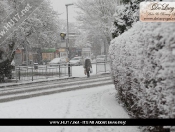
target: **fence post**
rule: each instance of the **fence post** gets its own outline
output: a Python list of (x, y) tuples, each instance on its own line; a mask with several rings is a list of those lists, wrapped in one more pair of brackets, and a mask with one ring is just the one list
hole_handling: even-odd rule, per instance
[(19, 81), (20, 79), (20, 66), (19, 68)]
[(28, 65), (27, 67), (27, 81), (28, 79)]
[(106, 72), (106, 60), (104, 65), (105, 69), (105, 74)]
[(70, 65), (71, 67), (71, 77), (72, 75), (72, 65)]
[(60, 70), (60, 63), (59, 66), (59, 79), (61, 75)]
[(68, 63), (68, 74), (70, 78), (70, 63)]
[(46, 67), (46, 71), (45, 69), (46, 73), (46, 79), (47, 77), (47, 64)]
[(97, 60), (96, 62), (96, 75), (97, 73)]
[(106, 65), (107, 59), (105, 55), (105, 57), (105, 74), (106, 72)]
[(17, 70), (15, 65), (15, 72), (16, 76), (15, 74), (16, 80), (16, 84), (17, 82)]
[(32, 68), (32, 82), (33, 80), (33, 66)]
[(53, 76), (53, 69), (55, 68), (52, 68), (52, 78)]

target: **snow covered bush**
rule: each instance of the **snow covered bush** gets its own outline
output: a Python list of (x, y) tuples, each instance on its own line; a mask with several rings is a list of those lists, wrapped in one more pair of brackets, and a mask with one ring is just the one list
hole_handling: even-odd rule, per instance
[(13, 61), (14, 55), (15, 53), (13, 49), (15, 45), (16, 44), (11, 41), (10, 43), (8, 40), (8, 45), (2, 47), (1, 45), (0, 50), (0, 83), (3, 82), (4, 82), (4, 77), (8, 77), (10, 79), (12, 78), (11, 71), (12, 73), (12, 69), (13, 67), (11, 65), (12, 59)]
[[(112, 37), (114, 38), (118, 36), (126, 31), (132, 27), (133, 23), (137, 22), (139, 19), (139, 6), (141, 2), (148, 1), (146, 0), (122, 0), (121, 2), (122, 4), (116, 7), (116, 11), (115, 11), (113, 24), (111, 28)], [(151, 1), (163, 1), (161, 0), (148, 0)]]
[(123, 4), (116, 7), (116, 11), (114, 15), (114, 20), (113, 25), (111, 29), (112, 37), (114, 38), (118, 36), (126, 31), (130, 28), (131, 28), (131, 27), (133, 23), (138, 21), (139, 19), (139, 3), (145, 0), (133, 0), (129, 1), (127, 0), (123, 0)]
[(133, 27), (113, 40), (111, 42), (110, 48), (109, 50), (111, 59), (111, 63), (112, 75), (114, 78), (115, 85), (118, 92), (119, 99), (124, 103), (128, 110), (132, 112), (134, 117), (139, 118), (174, 118), (173, 109), (175, 106), (174, 94), (175, 86), (175, 55), (173, 55), (175, 44), (175, 30), (174, 23), (146, 23), (138, 22), (133, 25)]

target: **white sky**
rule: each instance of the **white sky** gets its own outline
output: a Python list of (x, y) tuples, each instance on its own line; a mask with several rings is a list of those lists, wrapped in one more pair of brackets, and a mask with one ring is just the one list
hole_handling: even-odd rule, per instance
[[(66, 12), (66, 8), (65, 4), (68, 4), (73, 3), (79, 1), (77, 0), (50, 0), (53, 5), (52, 5), (54, 9), (54, 10), (59, 11), (57, 12), (61, 14), (60, 17), (61, 19), (65, 19), (66, 21), (67, 17)], [(76, 11), (76, 7), (73, 5), (72, 5), (68, 7), (68, 9), (69, 15), (68, 13), (69, 18), (69, 22), (75, 22), (76, 20), (75, 21), (76, 14), (75, 9)]]

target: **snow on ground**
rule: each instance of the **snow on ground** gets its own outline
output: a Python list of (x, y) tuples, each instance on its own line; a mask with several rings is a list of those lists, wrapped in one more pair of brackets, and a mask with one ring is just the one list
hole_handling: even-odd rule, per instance
[[(75, 77), (86, 77), (86, 75), (84, 73), (84, 69), (82, 65), (80, 66), (73, 66), (72, 69), (72, 76)], [(98, 64), (96, 67), (96, 64), (92, 64), (93, 73), (91, 73), (91, 75), (95, 75), (99, 73), (101, 73), (105, 71), (104, 68), (104, 64)], [(106, 66), (106, 70), (109, 71), (110, 67), (108, 63)], [(96, 71), (97, 69), (97, 73)]]
[[(0, 118), (129, 118), (128, 114), (125, 111), (117, 102), (115, 98), (115, 94), (116, 92), (113, 85), (108, 85), (106, 86), (86, 89), (61, 93), (57, 94), (50, 95), (21, 100), (5, 103), (0, 103)], [(2, 132), (58, 132), (139, 132), (138, 128), (133, 126), (132, 127), (128, 126), (53, 126), (46, 127), (38, 126), (10, 126), (6, 127), (1, 125), (0, 130)]]
[[(72, 76), (75, 77), (86, 77), (85, 73), (84, 75), (84, 70), (83, 65), (79, 66), (73, 66), (72, 69)], [(96, 75), (96, 65), (94, 64), (92, 65), (93, 73), (90, 74), (92, 75)]]

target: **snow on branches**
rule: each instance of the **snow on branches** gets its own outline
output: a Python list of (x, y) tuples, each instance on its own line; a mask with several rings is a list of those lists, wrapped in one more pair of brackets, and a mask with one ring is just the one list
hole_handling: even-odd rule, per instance
[(145, 0), (135, 0), (131, 1), (124, 1), (124, 4), (117, 6), (115, 14), (114, 15), (114, 19), (115, 17), (113, 24), (112, 29), (111, 27), (111, 31), (113, 38), (114, 38), (118, 36), (126, 31), (130, 28), (131, 28), (131, 27), (133, 23), (138, 21), (139, 17), (139, 3)]

